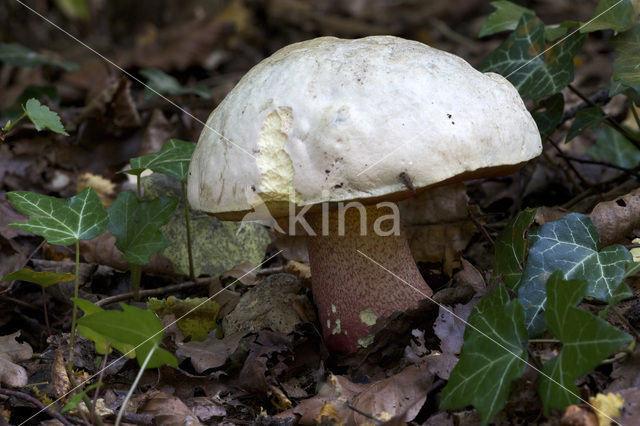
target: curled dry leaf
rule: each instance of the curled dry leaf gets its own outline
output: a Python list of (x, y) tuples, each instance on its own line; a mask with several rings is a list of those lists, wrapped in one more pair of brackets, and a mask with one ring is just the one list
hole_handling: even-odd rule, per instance
[(192, 426), (201, 425), (199, 420), (187, 406), (187, 405), (175, 396), (162, 392), (154, 392), (141, 408), (140, 413), (145, 414), (152, 414), (156, 425), (163, 426)]
[(56, 349), (54, 361), (52, 365), (51, 380), (51, 387), (56, 398), (64, 398), (72, 387), (68, 376), (63, 354), (60, 349)]
[(28, 378), (26, 370), (21, 366), (14, 363), (32, 358), (33, 353), (31, 346), (27, 343), (20, 343), (15, 339), (20, 335), (19, 331), (9, 335), (0, 336), (0, 384), (5, 384), (11, 387), (19, 387), (26, 386), (28, 382)]
[(610, 201), (602, 202), (596, 205), (590, 215), (591, 219), (597, 227), (600, 234), (600, 240), (601, 246), (606, 246), (622, 240), (629, 236), (633, 230), (640, 227), (640, 188), (634, 191)]
[(219, 367), (225, 364), (230, 355), (235, 352), (241, 339), (245, 333), (240, 332), (225, 336), (222, 340), (215, 337), (215, 332), (211, 332), (203, 342), (192, 341), (180, 344), (176, 354), (180, 360), (190, 357), (191, 363), (198, 374), (202, 374), (205, 370)]

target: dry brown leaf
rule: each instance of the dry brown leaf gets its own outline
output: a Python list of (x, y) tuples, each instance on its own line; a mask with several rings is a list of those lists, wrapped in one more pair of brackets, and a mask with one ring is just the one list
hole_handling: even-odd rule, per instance
[(606, 246), (621, 241), (630, 236), (631, 232), (640, 226), (640, 188), (634, 191), (610, 201), (602, 202), (596, 205), (590, 215), (591, 219), (597, 227), (600, 234), (600, 242), (602, 246)]
[(92, 187), (100, 199), (100, 200), (104, 208), (109, 207), (115, 200), (115, 190), (116, 184), (99, 175), (86, 172), (78, 176), (77, 181), (77, 191), (78, 193), (87, 188)]
[(563, 426), (599, 426), (598, 420), (596, 415), (590, 408), (586, 406), (576, 405), (571, 405), (566, 408), (560, 423)]
[(56, 349), (54, 361), (52, 365), (51, 380), (51, 386), (56, 398), (64, 398), (72, 387), (68, 376), (63, 353), (60, 349)]
[(469, 262), (465, 259), (461, 257), (460, 261), (463, 269), (456, 273), (454, 279), (457, 284), (467, 285), (473, 288), (477, 292), (483, 292), (486, 288), (486, 284), (484, 278), (480, 272)]
[(198, 419), (186, 405), (186, 404), (176, 397), (164, 392), (155, 392), (144, 404), (141, 408), (140, 413), (145, 414), (152, 414), (156, 425), (163, 426), (192, 426), (201, 425)]
[[(405, 421), (411, 421), (416, 417), (425, 402), (433, 381), (433, 374), (429, 372), (423, 367), (409, 366), (401, 372), (386, 379), (373, 383), (363, 392), (356, 397), (353, 404), (359, 410), (381, 420), (387, 420), (399, 416), (403, 416)], [(354, 411), (350, 417), (358, 424), (364, 424), (368, 419)]]
[(238, 346), (240, 339), (246, 334), (241, 332), (227, 335), (222, 339), (217, 339), (214, 332), (210, 332), (206, 340), (200, 342), (194, 341), (178, 344), (179, 347), (175, 354), (181, 359), (190, 358), (191, 363), (198, 374), (202, 373), (207, 369), (220, 367), (225, 364), (230, 355), (234, 353)]
[(440, 347), (444, 353), (455, 354), (459, 354), (463, 345), (466, 322), (473, 308), (478, 302), (480, 298), (476, 298), (466, 304), (458, 304), (453, 307), (441, 305), (439, 307), (439, 313), (434, 325), (434, 332), (440, 340)]
[(141, 140), (137, 155), (140, 156), (160, 151), (167, 140), (171, 137), (174, 130), (173, 126), (166, 118), (161, 109), (154, 109), (152, 113)]
[(28, 382), (28, 378), (26, 370), (21, 366), (14, 363), (32, 358), (33, 353), (31, 346), (27, 343), (20, 343), (15, 339), (20, 335), (20, 331), (8, 335), (0, 336), (0, 384), (5, 384), (11, 387), (19, 387), (26, 386)]
[(207, 422), (212, 422), (214, 417), (225, 417), (227, 413), (226, 409), (221, 405), (212, 400), (212, 398), (202, 397), (194, 397), (186, 401), (186, 404), (190, 407), (192, 412), (198, 417), (200, 421)]

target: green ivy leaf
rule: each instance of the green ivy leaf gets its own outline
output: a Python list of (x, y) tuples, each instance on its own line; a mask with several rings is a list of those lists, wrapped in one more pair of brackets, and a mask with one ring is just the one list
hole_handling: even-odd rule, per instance
[(640, 93), (640, 73), (638, 70), (638, 64), (640, 64), (640, 24), (636, 24), (631, 30), (618, 34), (611, 40), (610, 45), (615, 49), (617, 56), (613, 63), (612, 84), (611, 92), (612, 95), (628, 88), (634, 89), (636, 93)]
[(481, 71), (495, 71), (508, 78), (511, 83), (516, 87), (523, 98), (537, 99), (557, 93), (573, 80), (573, 58), (581, 46), (584, 40), (584, 35), (575, 34), (547, 50), (545, 39), (545, 27), (541, 20), (534, 15), (528, 14), (523, 14), (515, 31), (495, 50), (484, 60), (480, 67)]
[(27, 268), (23, 268), (19, 270), (9, 274), (0, 279), (0, 282), (18, 280), (37, 284), (42, 287), (46, 288), (61, 282), (68, 282), (74, 280), (75, 276), (74, 274), (66, 273), (56, 273), (40, 271), (34, 271)]
[(78, 194), (68, 199), (64, 199), (23, 191), (14, 191), (7, 193), (8, 197), (19, 212), (30, 217), (27, 222), (9, 224), (12, 226), (43, 237), (51, 244), (67, 246), (73, 244), (80, 240), (85, 240), (95, 238), (105, 230), (107, 223), (107, 215), (97, 195), (92, 188), (88, 188)]
[(150, 169), (155, 172), (165, 174), (173, 178), (181, 181), (185, 181), (187, 177), (189, 165), (195, 147), (195, 143), (190, 142), (177, 139), (169, 139), (163, 146), (161, 151), (130, 159), (131, 169), (124, 172), (130, 174), (139, 176), (145, 169)]
[[(133, 345), (128, 344), (108, 338), (92, 329), (83, 325), (78, 325), (77, 330), (81, 335), (94, 342), (95, 350), (98, 354), (104, 355), (108, 347), (114, 348), (131, 359), (135, 357), (135, 350)], [(95, 313), (105, 311), (102, 308), (87, 300), (79, 298), (71, 298), (72, 301), (83, 311), (85, 315), (90, 315)]]
[(71, 62), (53, 60), (47, 57), (34, 52), (19, 44), (15, 43), (0, 43), (0, 61), (12, 65), (22, 67), (36, 67), (46, 65), (56, 66), (65, 70), (66, 71), (73, 71), (78, 69), (78, 65)]
[(57, 113), (52, 111), (46, 106), (42, 105), (38, 100), (32, 98), (27, 101), (24, 110), (28, 117), (34, 125), (37, 131), (41, 131), (44, 127), (54, 132), (68, 136), (70, 135), (65, 130)]
[(562, 271), (556, 271), (549, 278), (546, 284), (546, 293), (548, 298), (545, 316), (549, 329), (562, 343), (562, 349), (558, 355), (544, 365), (539, 381), (539, 393), (542, 399), (544, 412), (547, 416), (550, 408), (563, 409), (567, 406), (578, 402), (579, 390), (574, 383), (579, 377), (593, 369), (604, 359), (622, 346), (631, 342), (631, 337), (603, 320), (575, 307), (588, 294), (588, 282), (583, 280), (564, 280)]
[(531, 246), (522, 279), (522, 283), (518, 290), (518, 297), (525, 310), (525, 324), (531, 336), (543, 332), (546, 328), (542, 314), (547, 298), (544, 285), (548, 277), (557, 270), (561, 270), (567, 279), (578, 279), (590, 282), (585, 295), (607, 302), (613, 297), (625, 273), (626, 265), (633, 260), (628, 250), (620, 245), (611, 245), (599, 251), (599, 237), (597, 229), (588, 216), (572, 213), (556, 221), (547, 223), (529, 234)]
[(581, 28), (581, 32), (586, 33), (601, 30), (611, 29), (617, 32), (622, 32), (627, 30), (633, 26), (635, 13), (633, 6), (630, 0), (600, 0), (595, 10), (591, 19)]
[(515, 29), (521, 17), (524, 13), (529, 13), (533, 15), (534, 11), (515, 4), (509, 1), (503, 0), (491, 2), (491, 6), (495, 7), (495, 11), (489, 15), (478, 35), (478, 37), (483, 37), (500, 32)]
[(492, 280), (500, 276), (507, 287), (515, 290), (518, 288), (525, 262), (528, 245), (526, 235), (527, 231), (534, 221), (537, 209), (526, 209), (517, 214), (500, 233), (495, 242), (495, 263), (493, 273)]
[(115, 201), (108, 209), (109, 222), (108, 226), (109, 232), (116, 237), (116, 246), (122, 253), (124, 259), (131, 263), (143, 265), (149, 263), (151, 256), (169, 246), (169, 242), (158, 229), (168, 222), (177, 204), (177, 199), (170, 197), (161, 197), (150, 200), (139, 200), (133, 191), (125, 191), (120, 193)]
[(600, 107), (590, 107), (578, 111), (572, 124), (568, 131), (565, 142), (568, 142), (588, 129), (594, 129), (598, 127), (606, 120), (606, 116)]
[(604, 161), (622, 167), (629, 168), (633, 168), (640, 164), (640, 150), (633, 145), (629, 140), (616, 130), (609, 126), (605, 126), (598, 134), (595, 144), (588, 148), (586, 152), (596, 160)]
[[(148, 69), (143, 69), (139, 72), (147, 79), (147, 84), (154, 90), (162, 94), (177, 95), (194, 94), (203, 98), (208, 99), (212, 97), (210, 89), (205, 86), (195, 86), (188, 88), (183, 87), (174, 77), (169, 75), (158, 69), (154, 68), (150, 68)], [(155, 95), (152, 91), (147, 91), (147, 97), (152, 97)]]
[(540, 101), (532, 115), (540, 132), (542, 140), (554, 133), (554, 132), (562, 118), (564, 110), (564, 99), (562, 93), (557, 93), (541, 101)]
[[(137, 361), (140, 366), (149, 353), (161, 343), (164, 329), (160, 321), (153, 312), (120, 303), (123, 311), (105, 310), (84, 316), (78, 320), (78, 324), (91, 329), (103, 335), (112, 342), (122, 342), (135, 347)], [(163, 349), (156, 349), (146, 368), (155, 368), (166, 364), (177, 368), (177, 360), (172, 354)]]
[(527, 354), (524, 344), (528, 338), (524, 324), (524, 315), (522, 307), (517, 300), (510, 301), (505, 286), (501, 283), (498, 288), (484, 298), (473, 310), (469, 317), (465, 333), (464, 345), (458, 363), (452, 372), (449, 381), (443, 390), (440, 409), (457, 409), (472, 405), (478, 409), (483, 424), (487, 424), (490, 419), (501, 410), (508, 396), (512, 382), (523, 374), (526, 366)]

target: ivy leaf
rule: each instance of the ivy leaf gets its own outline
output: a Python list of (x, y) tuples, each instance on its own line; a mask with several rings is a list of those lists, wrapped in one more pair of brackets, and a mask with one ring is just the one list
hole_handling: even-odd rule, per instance
[(131, 169), (124, 172), (130, 174), (139, 176), (145, 169), (150, 169), (155, 172), (165, 174), (173, 178), (181, 181), (185, 181), (188, 173), (189, 164), (195, 147), (195, 143), (190, 142), (177, 139), (169, 139), (163, 146), (161, 151), (130, 159)]
[(600, 124), (606, 120), (606, 116), (600, 107), (590, 107), (581, 110), (576, 113), (576, 116), (571, 126), (568, 131), (565, 142), (568, 142), (588, 129), (596, 129)]
[(0, 61), (12, 65), (22, 67), (36, 67), (46, 65), (52, 65), (63, 69), (69, 72), (78, 69), (78, 65), (71, 62), (53, 60), (47, 57), (34, 52), (19, 44), (15, 43), (0, 43)]
[(542, 399), (544, 412), (547, 416), (550, 408), (563, 409), (568, 405), (578, 403), (579, 390), (574, 383), (576, 379), (593, 369), (604, 359), (622, 346), (631, 342), (631, 336), (617, 329), (605, 321), (575, 307), (588, 293), (588, 282), (584, 280), (564, 280), (562, 271), (556, 271), (549, 278), (546, 284), (546, 292), (548, 298), (545, 316), (549, 329), (562, 343), (562, 349), (558, 355), (544, 365), (539, 381), (539, 393)]
[(516, 87), (523, 98), (537, 99), (557, 93), (573, 80), (573, 58), (581, 46), (584, 40), (584, 35), (575, 34), (547, 50), (545, 39), (545, 27), (541, 20), (534, 15), (528, 14), (523, 14), (515, 31), (495, 50), (484, 60), (480, 67), (481, 71), (495, 71), (506, 77)]
[(163, 349), (154, 349), (161, 344), (164, 329), (160, 321), (153, 312), (120, 303), (123, 311), (109, 310), (103, 310), (83, 317), (78, 320), (78, 324), (93, 330), (104, 336), (112, 342), (122, 342), (135, 347), (136, 356), (139, 366), (143, 363), (150, 351), (155, 350), (146, 368), (155, 368), (166, 364), (177, 368), (177, 360), (172, 354)]
[[(212, 97), (210, 89), (205, 86), (195, 86), (188, 88), (183, 87), (174, 77), (165, 73), (159, 69), (153, 68), (140, 70), (140, 74), (144, 76), (147, 80), (147, 84), (154, 90), (162, 94), (176, 95), (193, 94), (209, 100)], [(147, 97), (152, 97), (156, 94), (147, 90)]]
[[(130, 358), (135, 358), (135, 351), (134, 346), (116, 340), (110, 339), (94, 330), (83, 325), (78, 325), (77, 330), (81, 335), (94, 342), (95, 350), (98, 354), (104, 355), (109, 345), (119, 351), (126, 356)], [(72, 301), (83, 311), (85, 315), (90, 315), (95, 313), (105, 311), (102, 308), (87, 300), (79, 298), (71, 298)]]
[(512, 382), (523, 374), (526, 366), (527, 354), (523, 344), (527, 339), (526, 329), (523, 324), (524, 316), (522, 307), (517, 300), (510, 301), (504, 285), (500, 284), (498, 288), (481, 300), (469, 316), (464, 342), (459, 362), (451, 373), (449, 381), (443, 391), (440, 405), (440, 409), (457, 409), (472, 405), (480, 412), (482, 423), (485, 424), (501, 410), (508, 396)]
[(528, 246), (526, 236), (527, 231), (534, 221), (538, 209), (526, 209), (518, 213), (500, 233), (495, 242), (495, 262), (492, 279), (502, 276), (503, 282), (510, 288), (514, 290), (518, 288), (525, 262)]
[(611, 29), (617, 32), (624, 32), (633, 26), (635, 13), (633, 6), (630, 0), (600, 0), (595, 10), (591, 19), (581, 28), (581, 32), (586, 33), (601, 30)]
[(41, 131), (43, 128), (47, 128), (53, 132), (69, 136), (69, 134), (65, 130), (57, 113), (52, 111), (46, 106), (42, 105), (38, 100), (31, 98), (26, 103), (24, 110), (28, 117), (34, 125), (37, 131)]
[(107, 215), (97, 195), (92, 188), (88, 188), (78, 194), (68, 199), (63, 199), (25, 191), (14, 191), (7, 193), (8, 197), (19, 212), (30, 217), (27, 222), (17, 223), (10, 223), (9, 225), (43, 237), (51, 244), (64, 246), (74, 244), (80, 239), (85, 240), (95, 238), (105, 230), (107, 223)]
[(611, 95), (618, 93), (626, 88), (630, 88), (634, 89), (636, 93), (640, 93), (640, 72), (638, 72), (638, 64), (640, 64), (640, 24), (637, 24), (631, 29), (617, 35), (611, 40), (610, 44), (615, 50), (618, 55), (613, 63), (612, 82)]
[(0, 279), (0, 282), (18, 280), (37, 284), (42, 287), (46, 288), (58, 283), (71, 281), (75, 278), (75, 274), (65, 273), (56, 273), (41, 271), (34, 271), (27, 268), (23, 268), (19, 270), (9, 274)]
[(518, 290), (518, 297), (525, 310), (525, 324), (531, 336), (543, 332), (547, 327), (541, 314), (544, 309), (547, 298), (544, 285), (548, 277), (557, 270), (561, 270), (567, 279), (580, 279), (589, 282), (586, 292), (587, 296), (607, 302), (613, 297), (624, 276), (626, 265), (633, 260), (628, 250), (620, 245), (611, 245), (599, 251), (599, 237), (597, 229), (588, 216), (572, 213), (556, 221), (547, 223), (529, 234), (531, 246), (522, 279), (522, 283)]
[(600, 160), (626, 168), (633, 168), (640, 164), (640, 150), (633, 145), (629, 140), (616, 130), (609, 126), (605, 126), (598, 134), (595, 144), (585, 151), (596, 160)]
[(169, 242), (158, 229), (168, 222), (177, 204), (177, 199), (170, 197), (161, 197), (150, 200), (139, 200), (132, 190), (121, 192), (115, 201), (108, 209), (109, 222), (108, 226), (109, 232), (116, 237), (116, 246), (122, 253), (124, 259), (131, 263), (143, 265), (149, 263), (151, 256), (167, 247)]
[(560, 122), (561, 121), (564, 109), (564, 99), (561, 93), (557, 93), (541, 101), (532, 115), (540, 132), (542, 141), (551, 135), (555, 130)]
[(515, 29), (521, 17), (524, 13), (529, 13), (533, 15), (534, 11), (515, 4), (509, 1), (503, 0), (491, 2), (491, 6), (495, 7), (495, 11), (489, 15), (478, 35), (478, 37), (483, 37), (500, 32)]

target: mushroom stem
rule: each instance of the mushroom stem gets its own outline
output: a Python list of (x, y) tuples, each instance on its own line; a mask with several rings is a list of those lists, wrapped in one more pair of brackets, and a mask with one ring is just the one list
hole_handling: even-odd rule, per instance
[[(434, 293), (423, 279), (415, 263), (406, 240), (400, 229), (400, 220), (397, 208), (382, 207), (382, 203), (375, 206), (359, 206), (310, 215), (308, 221), (317, 235), (308, 237), (308, 248), (312, 276), (313, 294), (321, 322), (325, 343), (330, 350), (352, 352), (372, 342), (369, 328), (381, 317), (387, 317), (396, 311), (403, 311), (417, 306), (418, 301)], [(372, 258), (389, 271), (386, 271), (370, 259)]]

